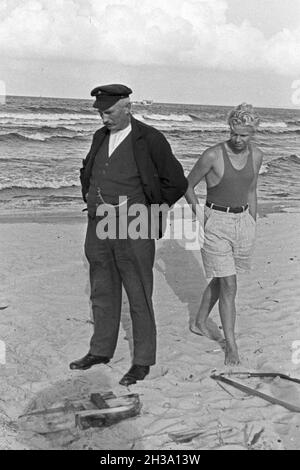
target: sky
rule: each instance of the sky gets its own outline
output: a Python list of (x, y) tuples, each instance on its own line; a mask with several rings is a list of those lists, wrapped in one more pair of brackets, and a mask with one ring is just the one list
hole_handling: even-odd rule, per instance
[(68, 98), (90, 98), (90, 90), (96, 86), (111, 83), (123, 83), (133, 88), (133, 100), (150, 99), (159, 102), (223, 105), (234, 105), (244, 100), (258, 106), (300, 108), (298, 101), (294, 99), (296, 90), (300, 85), (300, 0), (0, 0), (0, 89), (10, 95), (44, 96)]

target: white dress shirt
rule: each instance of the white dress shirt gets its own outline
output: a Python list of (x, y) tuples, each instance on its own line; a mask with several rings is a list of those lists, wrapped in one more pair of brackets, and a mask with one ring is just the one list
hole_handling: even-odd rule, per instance
[(110, 133), (109, 140), (109, 154), (108, 152), (109, 157), (111, 156), (114, 151), (129, 134), (131, 132), (132, 128), (131, 123), (129, 123), (129, 124), (126, 128), (121, 130), (114, 133)]

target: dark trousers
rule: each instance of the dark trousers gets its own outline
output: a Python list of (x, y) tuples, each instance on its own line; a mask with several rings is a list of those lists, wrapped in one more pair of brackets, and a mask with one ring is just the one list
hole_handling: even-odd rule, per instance
[(117, 342), (120, 324), (122, 299), (122, 285), (124, 286), (129, 301), (133, 335), (133, 363), (141, 365), (155, 365), (156, 349), (156, 327), (152, 302), (153, 284), (153, 268), (155, 252), (155, 241), (150, 239), (139, 239), (135, 240), (127, 239), (110, 239), (100, 240), (96, 234), (97, 219), (89, 218), (85, 244), (85, 253), (90, 265), (91, 300), (94, 319), (94, 332), (90, 344), (90, 354), (113, 357)]

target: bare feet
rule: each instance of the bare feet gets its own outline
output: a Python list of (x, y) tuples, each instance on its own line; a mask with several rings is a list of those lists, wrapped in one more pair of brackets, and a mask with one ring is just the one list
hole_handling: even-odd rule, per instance
[(198, 335), (203, 336), (204, 336), (217, 342), (223, 347), (225, 347), (225, 341), (216, 323), (210, 319), (209, 318), (206, 322), (202, 322), (196, 323), (190, 325), (190, 331)]
[(227, 344), (226, 343), (225, 350), (225, 362), (224, 360), (225, 365), (236, 365), (240, 364), (240, 358), (239, 360), (238, 350), (236, 345), (230, 346)]

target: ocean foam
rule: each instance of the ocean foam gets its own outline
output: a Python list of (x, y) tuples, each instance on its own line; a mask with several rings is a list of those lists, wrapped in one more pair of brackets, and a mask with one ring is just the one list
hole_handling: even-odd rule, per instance
[(75, 187), (79, 187), (80, 185), (78, 179), (74, 180), (67, 181), (67, 179), (63, 178), (59, 181), (31, 181), (14, 178), (14, 182), (6, 182), (0, 183), (0, 190), (9, 189), (59, 189)]
[(267, 163), (266, 164), (262, 164), (261, 169), (260, 167), (259, 175), (263, 175), (267, 174), (268, 170), (269, 172), (269, 167)]
[(66, 114), (68, 113), (62, 114), (56, 113), (50, 114), (52, 113), (20, 113), (0, 112), (0, 124), (2, 124), (2, 119), (9, 119), (14, 122), (25, 121), (30, 121), (34, 122), (39, 121), (43, 122), (48, 121), (62, 121), (60, 120), (68, 121), (72, 120), (76, 121), (83, 120), (99, 120), (99, 115), (95, 113), (86, 114), (72, 113)]
[(163, 121), (182, 122), (192, 122), (193, 120), (189, 115), (181, 114), (148, 114), (144, 113), (140, 116), (142, 116), (144, 120), (159, 121)]
[(286, 128), (289, 126), (284, 122), (271, 122), (265, 121), (267, 122), (261, 122), (259, 126), (259, 128), (268, 128), (272, 129), (273, 128)]

